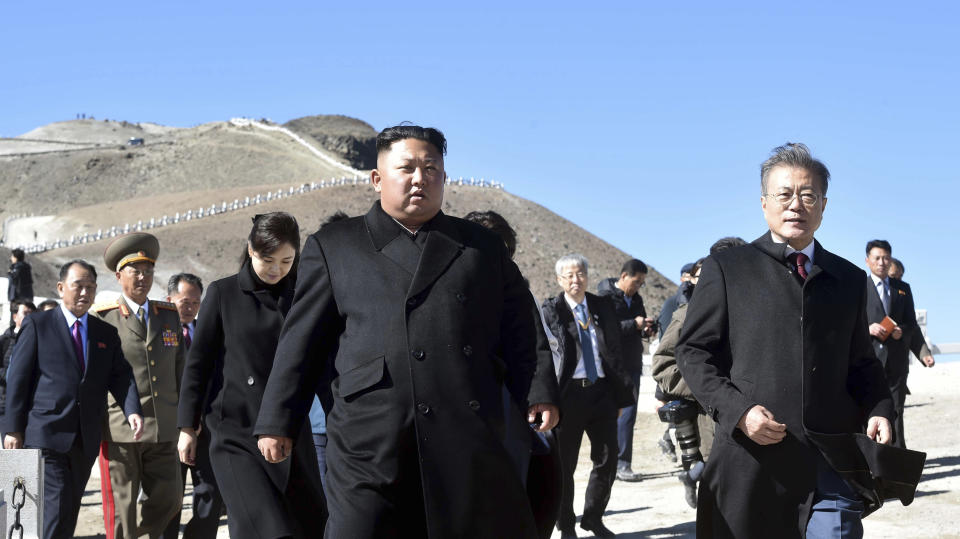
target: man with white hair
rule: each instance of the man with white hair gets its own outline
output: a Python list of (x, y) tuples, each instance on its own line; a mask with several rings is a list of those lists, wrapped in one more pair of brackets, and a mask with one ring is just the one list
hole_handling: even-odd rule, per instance
[(557, 368), (563, 417), (557, 431), (562, 463), (563, 479), (561, 506), (558, 525), (563, 538), (576, 537), (574, 529), (575, 517), (573, 506), (573, 477), (584, 432), (590, 437), (593, 466), (586, 492), (584, 509), (580, 527), (602, 537), (613, 537), (613, 533), (603, 525), (602, 520), (616, 473), (618, 448), (617, 427), (618, 410), (635, 402), (635, 387), (622, 366), (619, 320), (609, 299), (588, 293), (588, 260), (581, 255), (571, 254), (560, 258), (556, 264), (557, 280), (563, 291), (557, 296), (543, 302), (543, 315), (548, 326), (559, 342), (562, 358)]

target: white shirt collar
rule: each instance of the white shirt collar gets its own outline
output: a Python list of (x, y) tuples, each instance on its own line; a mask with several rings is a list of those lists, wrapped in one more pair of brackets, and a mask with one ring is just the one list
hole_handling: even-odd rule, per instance
[(869, 274), (871, 278), (873, 281), (875, 287), (878, 287), (881, 282), (882, 282), (886, 285), (888, 285), (889, 281), (889, 277), (882, 278), (882, 279), (878, 277), (871, 272)]
[(75, 322), (79, 319), (82, 327), (87, 327), (87, 319), (88, 313), (84, 313), (82, 317), (77, 317), (64, 306), (62, 302), (59, 306), (67, 322), (67, 326), (72, 328)]
[(143, 304), (138, 304), (133, 300), (128, 297), (124, 294), (122, 294), (123, 299), (124, 299), (134, 315), (136, 315), (138, 309), (142, 307), (145, 313), (147, 312), (147, 308), (149, 300), (148, 300)]
[(586, 295), (580, 303), (576, 303), (565, 291), (564, 298), (569, 307), (571, 311), (575, 311), (576, 307), (581, 304), (583, 305), (585, 309), (589, 312), (589, 309), (587, 308)]
[[(814, 262), (814, 242), (813, 240), (804, 248), (799, 251), (800, 252), (807, 256), (811, 264)], [(793, 251), (796, 252), (798, 251)]]

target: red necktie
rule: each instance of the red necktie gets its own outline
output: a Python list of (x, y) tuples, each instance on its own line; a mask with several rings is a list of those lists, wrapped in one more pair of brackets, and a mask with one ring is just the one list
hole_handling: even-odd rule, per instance
[(801, 252), (793, 252), (788, 257), (795, 267), (797, 274), (805, 281), (808, 275), (806, 270), (805, 265), (808, 260), (808, 256)]
[(182, 331), (183, 331), (183, 335), (186, 347), (188, 348), (190, 347), (192, 342), (189, 331), (189, 324), (183, 324)]
[(72, 328), (72, 338), (75, 351), (81, 372), (82, 375), (85, 369), (82, 341), (80, 330), (81, 325), (79, 320), (76, 320)]

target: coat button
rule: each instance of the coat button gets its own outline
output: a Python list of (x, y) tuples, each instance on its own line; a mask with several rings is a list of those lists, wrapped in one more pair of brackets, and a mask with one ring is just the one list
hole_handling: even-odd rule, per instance
[(153, 360), (151, 360), (150, 363), (151, 366), (155, 366), (155, 361)]
[(417, 349), (412, 351), (412, 355), (415, 359), (419, 361), (423, 361), (425, 358), (425, 352), (421, 349)]
[(472, 356), (473, 351), (472, 346), (468, 345), (467, 345), (463, 347), (463, 354), (468, 357)]
[(158, 397), (158, 392), (155, 391), (153, 394), (153, 395), (155, 398)]
[(249, 376), (247, 380), (247, 384), (250, 386), (254, 385), (255, 381), (253, 376)]
[(153, 376), (152, 379), (153, 382), (156, 382), (157, 381), (157, 377), (155, 376)]
[(466, 296), (465, 294), (461, 292), (457, 292), (456, 296), (457, 300), (461, 302), (462, 303), (466, 301)]
[(148, 346), (147, 349), (147, 351), (152, 351), (152, 346)]
[(412, 297), (407, 300), (407, 306), (411, 308), (412, 308), (416, 307), (418, 303), (418, 299), (416, 297)]
[(476, 400), (472, 400), (467, 403), (470, 408), (474, 411), (479, 411), (480, 407), (480, 402)]
[(428, 415), (430, 413), (431, 409), (427, 404), (421, 403), (417, 405), (417, 408), (420, 413), (424, 415)]

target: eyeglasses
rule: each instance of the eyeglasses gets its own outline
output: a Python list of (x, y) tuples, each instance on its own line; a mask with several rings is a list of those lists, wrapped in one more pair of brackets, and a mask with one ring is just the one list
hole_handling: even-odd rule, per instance
[(778, 203), (782, 209), (787, 209), (792, 203), (795, 198), (799, 197), (800, 202), (806, 209), (813, 209), (822, 198), (819, 194), (811, 192), (806, 192), (780, 191), (782, 192), (770, 194), (766, 193), (762, 195), (765, 198), (771, 198)]
[(585, 279), (587, 275), (586, 272), (580, 271), (579, 272), (562, 274), (560, 277), (567, 281), (571, 281), (575, 279), (575, 278), (581, 280)]
[(154, 269), (150, 269), (140, 270), (135, 268), (129, 265), (125, 270), (129, 275), (135, 278), (150, 277), (154, 276)]

